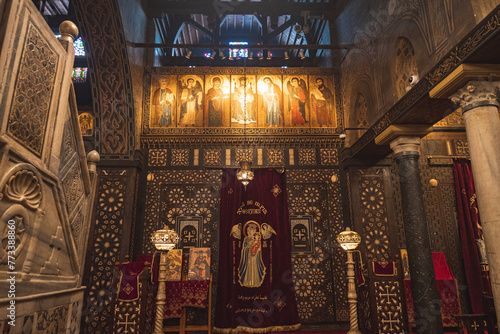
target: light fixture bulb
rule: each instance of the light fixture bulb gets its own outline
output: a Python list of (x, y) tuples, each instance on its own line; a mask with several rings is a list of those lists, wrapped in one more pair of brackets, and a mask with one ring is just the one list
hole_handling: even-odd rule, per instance
[(156, 249), (162, 251), (169, 250), (173, 249), (178, 242), (179, 238), (178, 234), (174, 231), (169, 229), (165, 226), (164, 228), (159, 230), (155, 231), (151, 237), (151, 239)]
[(226, 58), (223, 51), (221, 51), (219, 52), (219, 56), (221, 59), (225, 59)]
[(188, 59), (190, 59), (192, 52), (193, 51), (189, 50), (185, 57)]
[(299, 55), (301, 59), (305, 59), (305, 55), (303, 51), (301, 51), (300, 50)]
[(284, 59), (287, 60), (289, 59), (289, 56), (288, 51), (284, 51)]
[(346, 230), (338, 234), (337, 239), (337, 241), (344, 250), (349, 251), (356, 249), (357, 247), (361, 242), (361, 238), (359, 234), (357, 232), (353, 231), (348, 227), (346, 227)]
[(253, 164), (249, 161), (240, 161), (240, 169), (237, 173), (236, 176), (239, 181), (241, 181), (246, 191), (246, 186), (248, 185), (250, 181), (252, 181), (254, 177), (254, 173), (251, 169), (251, 164)]

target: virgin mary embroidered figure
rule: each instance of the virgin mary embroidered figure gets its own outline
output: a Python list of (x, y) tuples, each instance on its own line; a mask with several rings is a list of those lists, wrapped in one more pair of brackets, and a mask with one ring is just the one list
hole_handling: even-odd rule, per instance
[[(262, 238), (267, 239), (273, 234), (277, 233), (267, 224), (262, 224), (263, 230), (261, 234), (261, 226), (256, 222), (251, 220), (246, 222), (243, 228), (243, 232), (245, 236), (241, 251), (241, 257), (238, 272), (239, 282), (241, 286), (253, 288), (261, 286), (263, 282), (266, 272), (266, 268), (262, 259)], [(240, 240), (241, 236), (239, 229), (241, 225), (239, 224), (233, 227), (232, 235)]]

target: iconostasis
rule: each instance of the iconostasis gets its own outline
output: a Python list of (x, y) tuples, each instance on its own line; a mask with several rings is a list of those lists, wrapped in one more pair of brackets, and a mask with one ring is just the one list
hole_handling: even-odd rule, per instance
[[(254, 134), (258, 134), (260, 129), (269, 133), (269, 129), (297, 128), (298, 132), (304, 134), (304, 128), (315, 129), (324, 134), (335, 134), (341, 126), (342, 118), (339, 111), (333, 73), (332, 69), (312, 68), (200, 68), (162, 67), (148, 70), (145, 76), (144, 87), (145, 100), (143, 108), (142, 129), (144, 135), (197, 134), (196, 129), (205, 129), (199, 134), (232, 134), (231, 129), (254, 128)], [(222, 133), (219, 128), (226, 129)]]

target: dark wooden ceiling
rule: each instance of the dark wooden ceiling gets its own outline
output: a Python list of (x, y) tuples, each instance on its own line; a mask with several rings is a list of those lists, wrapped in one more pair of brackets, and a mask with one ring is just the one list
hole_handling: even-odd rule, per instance
[[(208, 53), (213, 46), (227, 46), (230, 41), (245, 41), (252, 45), (290, 45), (289, 57), (298, 57), (300, 49), (293, 46), (304, 45), (330, 44), (330, 38), (328, 26), (328, 14), (332, 12), (332, 6), (329, 0), (301, 1), (280, 0), (266, 1), (217, 1), (186, 0), (182, 1), (164, 0), (149, 0), (147, 11), (154, 20), (158, 36), (156, 40), (163, 44), (208, 45)], [(173, 57), (184, 56), (189, 52), (189, 48), (173, 48), (161, 48), (160, 55), (167, 57)], [(307, 57), (318, 57), (325, 56), (329, 51), (325, 49), (308, 50), (304, 48)], [(207, 50), (197, 48), (191, 50), (194, 56), (202, 56)], [(270, 50), (274, 56), (283, 57), (285, 49)]]

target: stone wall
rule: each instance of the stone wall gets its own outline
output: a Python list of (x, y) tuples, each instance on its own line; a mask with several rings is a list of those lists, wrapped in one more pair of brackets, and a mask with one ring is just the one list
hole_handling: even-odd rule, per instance
[[(499, 3), (495, 1), (475, 1), (463, 0), (456, 1), (405, 0), (373, 1), (367, 5), (362, 1), (350, 1), (334, 23), (339, 44), (354, 44), (353, 48), (348, 51), (341, 65), (342, 89), (344, 99), (345, 123), (347, 128), (365, 128), (372, 125), (404, 95), (412, 86), (409, 82), (410, 76), (415, 75), (422, 78), (483, 18)], [(364, 131), (348, 131), (347, 145), (353, 143)], [(365, 117), (359, 117), (360, 94), (366, 106)], [(442, 110), (443, 118), (451, 110)]]

